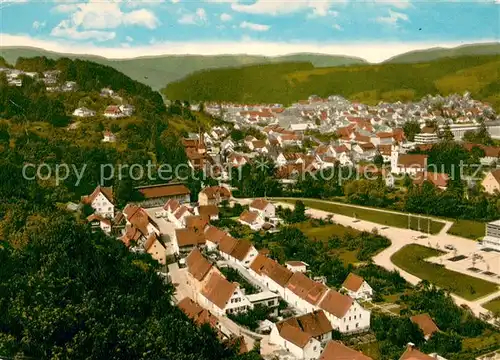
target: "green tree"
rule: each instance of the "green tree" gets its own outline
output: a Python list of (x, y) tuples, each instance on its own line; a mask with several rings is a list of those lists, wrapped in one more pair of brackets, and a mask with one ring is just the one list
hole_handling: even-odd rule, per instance
[(413, 120), (412, 120), (405, 122), (403, 126), (403, 130), (406, 138), (410, 141), (414, 140), (415, 135), (419, 134), (421, 130), (420, 125), (417, 121)]

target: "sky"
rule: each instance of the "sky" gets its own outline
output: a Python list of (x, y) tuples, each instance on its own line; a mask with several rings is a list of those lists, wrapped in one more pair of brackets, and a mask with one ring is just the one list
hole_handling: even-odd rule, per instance
[(270, 0), (85, 0), (0, 0), (0, 46), (31, 46), (59, 52), (95, 54), (111, 58), (126, 58), (165, 54), (255, 54), (272, 56), (301, 52), (310, 52), (357, 56), (372, 62), (379, 62), (403, 52), (437, 46), (450, 47), (466, 44), (500, 41), (500, 0), (293, 0), (284, 1)]

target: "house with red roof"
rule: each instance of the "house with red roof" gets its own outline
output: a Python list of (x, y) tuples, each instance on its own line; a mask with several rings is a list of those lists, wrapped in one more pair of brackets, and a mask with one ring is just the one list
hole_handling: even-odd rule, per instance
[(346, 291), (349, 296), (357, 300), (363, 300), (368, 301), (372, 299), (373, 295), (373, 290), (367, 282), (361, 277), (353, 273), (350, 273), (342, 285), (342, 289)]
[(112, 187), (107, 187), (97, 186), (91, 195), (81, 197), (81, 203), (89, 205), (94, 209), (95, 214), (107, 218), (114, 218), (114, 204), (113, 191)]

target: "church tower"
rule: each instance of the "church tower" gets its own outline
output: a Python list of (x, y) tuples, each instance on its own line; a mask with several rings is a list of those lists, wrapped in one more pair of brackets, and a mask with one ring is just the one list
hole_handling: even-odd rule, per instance
[(400, 151), (399, 146), (397, 142), (394, 142), (391, 147), (391, 172), (394, 173), (398, 173), (398, 166), (399, 149)]

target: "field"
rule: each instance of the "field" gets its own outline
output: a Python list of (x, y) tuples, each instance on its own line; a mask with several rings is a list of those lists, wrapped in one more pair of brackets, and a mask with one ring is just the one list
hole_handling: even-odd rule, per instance
[(448, 231), (448, 233), (454, 235), (475, 240), (485, 235), (485, 223), (476, 221), (467, 220), (463, 220), (459, 219), (461, 220), (456, 220), (452, 226)]
[[(310, 223), (306, 222), (307, 223), (303, 223), (295, 225), (298, 228), (307, 236), (311, 239), (318, 241), (327, 241), (331, 236), (336, 235), (340, 237), (344, 236), (345, 234), (350, 233), (353, 235), (359, 234), (359, 232), (355, 229), (350, 228), (335, 224), (330, 224), (316, 227), (312, 227)], [(358, 263), (357, 255), (358, 251), (351, 251), (344, 248), (332, 250), (329, 252), (332, 254), (338, 255), (339, 257), (346, 265)]]
[(441, 288), (446, 289), (455, 294), (467, 300), (473, 300), (487, 295), (493, 292), (497, 289), (497, 285), (493, 283), (480, 279), (449, 270), (440, 265), (427, 262), (424, 259), (442, 254), (440, 251), (419, 245), (413, 244), (405, 246), (391, 257), (391, 261), (397, 266), (404, 270)]
[[(399, 214), (387, 213), (367, 208), (361, 208), (310, 199), (299, 199), (308, 207), (333, 213), (351, 217), (355, 217), (358, 219), (372, 222), (383, 225), (404, 228), (408, 228), (408, 215), (403, 213)], [(420, 219), (420, 230), (426, 233), (429, 227), (430, 229), (430, 234), (437, 234), (443, 228), (444, 223), (436, 221), (424, 219)], [(410, 218), (410, 229), (419, 230), (419, 222), (418, 217), (412, 216)], [(295, 204), (297, 199), (283, 199), (277, 198), (276, 200), (288, 203)]]
[(490, 103), (500, 110), (500, 70), (500, 55), (480, 55), (441, 59), (420, 63), (387, 63), (372, 65), (353, 65), (338, 67), (315, 67), (309, 63), (300, 63), (253, 65), (243, 67), (207, 70), (192, 74), (181, 80), (168, 84), (163, 92), (169, 99), (211, 101), (219, 101), (290, 104), (314, 94), (324, 97), (334, 94), (339, 94), (353, 101), (359, 101), (374, 105), (381, 101), (408, 101), (417, 100), (428, 94), (440, 94), (445, 95), (470, 91), (473, 97)]
[(483, 307), (495, 313), (497, 312), (500, 313), (500, 297), (497, 298), (483, 305)]

